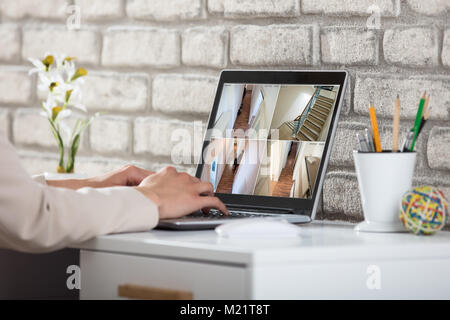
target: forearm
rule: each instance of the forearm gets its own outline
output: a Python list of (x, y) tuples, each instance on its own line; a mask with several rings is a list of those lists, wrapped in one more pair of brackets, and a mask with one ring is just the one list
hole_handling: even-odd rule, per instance
[(81, 242), (96, 236), (111, 233), (144, 231), (153, 228), (158, 223), (158, 210), (157, 206), (134, 188), (124, 187), (102, 188), (104, 189), (82, 188), (77, 191), (61, 188), (55, 188), (47, 186), (39, 186), (35, 188), (28, 188), (26, 202), (23, 197), (12, 197), (0, 203), (0, 211), (4, 214), (0, 215), (0, 244), (12, 249), (29, 252), (41, 252), (50, 251), (65, 247), (70, 244)]
[(76, 190), (86, 187), (96, 188), (103, 187), (99, 183), (94, 180), (90, 179), (68, 179), (64, 180), (46, 180), (47, 185), (49, 186), (69, 189)]

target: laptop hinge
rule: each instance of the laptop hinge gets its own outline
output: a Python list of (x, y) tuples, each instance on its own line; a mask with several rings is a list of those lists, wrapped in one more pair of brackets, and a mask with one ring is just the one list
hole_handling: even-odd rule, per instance
[(309, 214), (309, 210), (296, 208), (287, 208), (273, 207), (259, 206), (245, 205), (229, 204), (228, 203), (227, 208), (231, 209), (242, 209), (254, 211), (264, 212), (271, 213), (269, 212), (280, 213), (292, 214), (303, 215), (307, 215)]

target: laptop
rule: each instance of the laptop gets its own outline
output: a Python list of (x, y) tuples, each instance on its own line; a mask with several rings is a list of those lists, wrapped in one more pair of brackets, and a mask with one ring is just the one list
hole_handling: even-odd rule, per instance
[(159, 222), (158, 229), (187, 230), (212, 229), (221, 224), (245, 218), (262, 218), (282, 219), (292, 223), (308, 223), (314, 219), (318, 205), (322, 186), (338, 121), (339, 114), (347, 84), (348, 75), (346, 71), (266, 71), (226, 70), (221, 72), (213, 107), (210, 115), (201, 153), (197, 158), (198, 164), (195, 176), (213, 185), (215, 195), (221, 199), (230, 211), (230, 215), (224, 215), (216, 210), (211, 210), (208, 215), (199, 211), (178, 219), (164, 219)]

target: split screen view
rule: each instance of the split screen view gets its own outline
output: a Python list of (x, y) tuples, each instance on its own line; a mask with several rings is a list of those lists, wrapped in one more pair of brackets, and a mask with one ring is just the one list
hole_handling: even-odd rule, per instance
[(212, 183), (215, 193), (224, 193), (284, 197), (308, 198), (312, 196), (337, 97), (339, 86), (303, 85), (239, 84), (224, 84), (213, 127), (208, 138), (210, 142), (203, 153), (204, 161), (201, 179)]

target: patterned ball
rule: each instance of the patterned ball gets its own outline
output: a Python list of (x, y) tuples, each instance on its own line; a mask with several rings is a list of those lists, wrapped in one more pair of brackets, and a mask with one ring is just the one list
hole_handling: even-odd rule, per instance
[(400, 214), (400, 218), (407, 230), (415, 234), (431, 235), (443, 228), (448, 218), (448, 206), (444, 196), (443, 192), (436, 188), (431, 186), (422, 186), (413, 188), (404, 194), (401, 201)]

